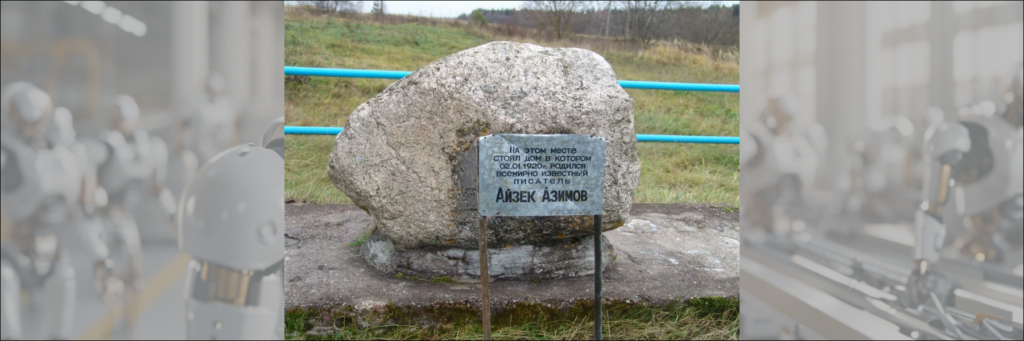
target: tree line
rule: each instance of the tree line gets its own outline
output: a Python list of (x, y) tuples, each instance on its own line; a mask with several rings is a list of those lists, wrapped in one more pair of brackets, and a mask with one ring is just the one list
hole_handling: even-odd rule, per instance
[(739, 46), (739, 4), (725, 5), (720, 3), (699, 1), (641, 1), (528, 1), (519, 9), (479, 9), (456, 19), (471, 21), (479, 25), (504, 25), (510, 33), (522, 28), (537, 30), (552, 38), (561, 39), (576, 34), (582, 34), (626, 39), (641, 47), (647, 46), (658, 40), (668, 40), (679, 39), (702, 44), (728, 46)]
[[(347, 14), (358, 13), (362, 11), (362, 1), (298, 1), (298, 3), (306, 6), (313, 11), (324, 13), (340, 13)], [(376, 4), (378, 1), (374, 1)]]
[[(725, 5), (718, 2), (690, 1), (634, 0), (630, 1), (527, 1), (520, 8), (500, 9), (478, 9), (470, 13), (460, 15), (457, 19), (492, 28), (510, 35), (519, 35), (530, 29), (552, 39), (562, 39), (578, 34), (609, 37), (626, 40), (639, 47), (646, 47), (659, 40), (683, 40), (701, 44), (724, 46), (739, 46), (739, 4)], [(363, 1), (299, 1), (310, 9), (327, 13), (353, 14), (362, 12)], [(371, 15), (383, 20), (386, 10), (385, 1), (371, 1)]]

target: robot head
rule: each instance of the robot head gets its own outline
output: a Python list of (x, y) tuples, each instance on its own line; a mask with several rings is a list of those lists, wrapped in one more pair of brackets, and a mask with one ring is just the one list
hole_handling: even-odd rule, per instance
[(23, 138), (34, 139), (42, 135), (48, 119), (52, 110), (52, 104), (50, 96), (45, 92), (32, 84), (24, 82), (17, 82), (5, 89), (0, 97), (0, 105), (7, 120), (4, 124), (10, 123), (15, 131), (19, 132)]
[(176, 219), (179, 235), (178, 239), (180, 248), (200, 261), (239, 271), (259, 271), (275, 265), (282, 260), (284, 252), (284, 159), (272, 150), (249, 144), (229, 149), (215, 156), (194, 175), (180, 197)]
[(53, 111), (53, 116), (50, 123), (47, 127), (46, 133), (46, 137), (51, 146), (69, 146), (75, 143), (76, 139), (76, 132), (73, 123), (73, 117), (71, 113), (67, 108), (60, 107)]
[(114, 108), (112, 124), (115, 129), (126, 135), (134, 132), (137, 128), (140, 117), (140, 111), (138, 106), (134, 99), (127, 95), (118, 95), (114, 100)]
[(213, 73), (208, 76), (206, 87), (208, 93), (211, 97), (215, 97), (221, 95), (225, 91), (226, 85), (226, 80), (221, 74), (217, 73)]
[(798, 105), (795, 101), (788, 97), (780, 96), (769, 100), (767, 106), (760, 115), (760, 119), (765, 126), (775, 134), (779, 135), (783, 133), (794, 119), (799, 109)]
[(1010, 82), (1003, 94), (1003, 101), (1007, 107), (1005, 108), (1004, 118), (1014, 126), (1018, 128), (1024, 126), (1024, 83), (1024, 63), (1019, 63), (1014, 71)]
[(264, 148), (270, 149), (275, 151), (284, 159), (284, 118), (283, 116), (271, 122), (266, 129), (263, 136), (262, 143)]
[(904, 117), (887, 116), (877, 120), (867, 125), (866, 134), (866, 138), (871, 141), (880, 140), (885, 140), (885, 143), (892, 142), (890, 141), (912, 133), (912, 124)]

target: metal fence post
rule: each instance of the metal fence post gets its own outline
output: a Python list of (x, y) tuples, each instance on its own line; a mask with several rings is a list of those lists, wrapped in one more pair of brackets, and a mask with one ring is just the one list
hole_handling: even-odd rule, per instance
[(595, 232), (594, 239), (595, 261), (595, 314), (594, 318), (595, 322), (595, 340), (602, 340), (602, 265), (602, 244), (601, 215), (594, 215), (594, 228)]
[(481, 291), (482, 317), (484, 340), (491, 340), (491, 326), (490, 315), (489, 292), (489, 277), (487, 259), (487, 248), (486, 231), (487, 217), (481, 217), (479, 224), (479, 228), (478, 232), (479, 238), (479, 252), (481, 277)]

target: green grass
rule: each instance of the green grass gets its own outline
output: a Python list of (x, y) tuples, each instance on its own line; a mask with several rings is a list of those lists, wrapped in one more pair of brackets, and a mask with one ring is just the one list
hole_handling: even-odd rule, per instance
[[(291, 12), (285, 15), (285, 65), (299, 66), (413, 71), (447, 55), (495, 40), (509, 40), (475, 29), (450, 25), (431, 25), (420, 23), (382, 25), (335, 18), (318, 18)], [(732, 145), (666, 144), (641, 143), (639, 149), (642, 171), (640, 183), (634, 201), (640, 203), (710, 203), (738, 206), (738, 146)], [(735, 94), (641, 90), (626, 90), (634, 98), (636, 130), (638, 134), (738, 136), (739, 97)], [(739, 67), (735, 62), (717, 61), (704, 55), (686, 52), (666, 44), (640, 52), (617, 48), (615, 44), (560, 41), (548, 42), (514, 39), (552, 47), (573, 46), (590, 49), (602, 55), (611, 64), (620, 80), (633, 80), (733, 84), (739, 84)], [(286, 81), (286, 119), (288, 125), (344, 127), (348, 116), (356, 107), (387, 87), (393, 81), (381, 80), (316, 77), (301, 78), (289, 77)], [(333, 138), (322, 136), (289, 136), (286, 141), (286, 196), (299, 202), (314, 203), (350, 203), (349, 199), (332, 185), (327, 176), (327, 162), (334, 143)]]
[(441, 276), (443, 277), (438, 277), (428, 280), (432, 283), (454, 283), (455, 281), (449, 276)]
[[(611, 340), (625, 339), (646, 340), (734, 340), (738, 339), (739, 298), (704, 298), (690, 301), (686, 303), (654, 307), (631, 304), (605, 304), (603, 318), (604, 338)], [(309, 310), (292, 310), (286, 313), (287, 339), (318, 340), (476, 340), (484, 338), (478, 315), (467, 314), (461, 310), (446, 318), (447, 322), (436, 326), (427, 327), (413, 323), (404, 323), (420, 318), (397, 315), (387, 323), (367, 328), (360, 328), (351, 317), (328, 318), (332, 327), (315, 334), (310, 334), (310, 321), (318, 318), (323, 319), (322, 314)], [(592, 339), (594, 330), (592, 304), (578, 304), (567, 311), (556, 311), (534, 305), (518, 305), (510, 312), (497, 313), (492, 320), (492, 338), (498, 340), (567, 340)]]
[(412, 276), (406, 275), (403, 273), (399, 272), (395, 274), (395, 278), (416, 282), (428, 282), (437, 284), (444, 283), (455, 283), (455, 280), (449, 276), (445, 276), (429, 278), (420, 278), (416, 276)]

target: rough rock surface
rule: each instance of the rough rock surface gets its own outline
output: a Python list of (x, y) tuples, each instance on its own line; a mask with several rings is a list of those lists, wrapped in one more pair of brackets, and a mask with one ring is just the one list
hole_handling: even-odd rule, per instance
[[(488, 273), (491, 279), (548, 279), (585, 276), (594, 274), (594, 257), (593, 236), (572, 240), (566, 240), (540, 245), (498, 245), (488, 250)], [(374, 267), (387, 273), (396, 273), (423, 278), (448, 277), (460, 282), (479, 282), (480, 272), (479, 249), (437, 248), (407, 250), (403, 251), (396, 250), (392, 242), (376, 229), (361, 247), (360, 256)], [(614, 251), (607, 238), (602, 235), (602, 269), (607, 269), (615, 260)]]
[[(603, 231), (613, 230), (626, 222), (640, 172), (635, 135), (632, 100), (618, 84), (612, 67), (598, 54), (580, 49), (549, 49), (534, 45), (510, 42), (494, 42), (454, 54), (426, 66), (393, 84), (374, 98), (359, 106), (350, 116), (344, 132), (337, 136), (328, 171), (333, 183), (373, 217), (376, 229), (390, 240), (396, 250), (435, 248), (476, 249), (478, 216), (476, 209), (476, 138), (488, 134), (596, 134), (607, 140), (604, 198)], [(592, 217), (540, 217), (520, 218), (503, 217), (488, 220), (488, 245), (527, 245), (582, 238), (593, 234)]]

